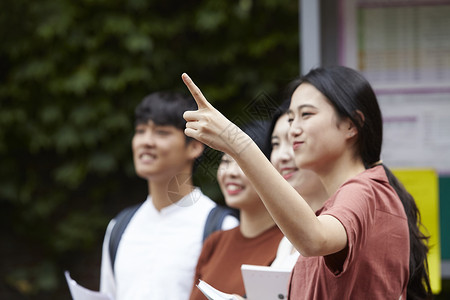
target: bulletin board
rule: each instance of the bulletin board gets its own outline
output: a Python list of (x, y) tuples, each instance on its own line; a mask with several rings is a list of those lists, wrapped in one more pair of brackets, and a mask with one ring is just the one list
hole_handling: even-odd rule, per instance
[[(383, 138), (382, 159), (390, 168), (403, 169), (414, 168), (431, 169), (436, 172), (439, 184), (438, 201), (440, 216), (450, 216), (450, 0), (340, 0), (338, 7), (338, 63), (359, 70), (369, 81), (378, 97), (383, 117)], [(441, 258), (450, 264), (450, 235), (448, 231), (449, 219), (440, 217), (440, 226)], [(450, 278), (450, 270), (445, 270), (446, 278)], [(422, 209), (427, 210), (426, 202)]]
[(450, 0), (427, 1), (413, 0), (341, 0), (339, 7), (339, 26), (338, 59), (340, 64), (359, 70), (369, 81), (377, 94), (383, 115), (384, 133), (382, 158), (392, 167), (433, 167), (441, 176), (450, 176), (450, 102)]

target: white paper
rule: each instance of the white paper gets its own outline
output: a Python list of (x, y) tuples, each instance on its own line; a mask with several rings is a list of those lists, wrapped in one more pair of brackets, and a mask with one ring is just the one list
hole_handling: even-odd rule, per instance
[(292, 269), (288, 268), (281, 268), (266, 266), (247, 265), (243, 264), (241, 268), (247, 299), (252, 300), (264, 300), (283, 299), (287, 299), (289, 281)]
[(199, 284), (197, 286), (208, 299), (209, 300), (233, 300), (237, 299), (234, 295), (230, 294), (224, 293), (212, 287), (212, 286), (201, 280), (199, 280)]
[(70, 277), (70, 273), (67, 271), (65, 271), (65, 275), (70, 292), (73, 299), (74, 300), (113, 300), (113, 298), (106, 294), (99, 292), (90, 290), (80, 285), (74, 280)]

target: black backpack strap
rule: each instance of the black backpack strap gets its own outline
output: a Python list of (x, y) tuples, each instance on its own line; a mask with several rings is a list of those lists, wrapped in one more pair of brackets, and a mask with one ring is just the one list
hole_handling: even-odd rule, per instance
[(111, 232), (109, 243), (109, 251), (112, 269), (114, 270), (114, 264), (117, 252), (118, 247), (123, 233), (132, 217), (142, 204), (140, 203), (133, 206), (128, 207), (123, 210), (114, 218), (116, 222)]
[(226, 216), (232, 216), (239, 220), (239, 210), (235, 209), (229, 207), (217, 205), (212, 209), (208, 215), (205, 225), (203, 236), (203, 241), (212, 233), (215, 231), (223, 229), (222, 228), (222, 224)]

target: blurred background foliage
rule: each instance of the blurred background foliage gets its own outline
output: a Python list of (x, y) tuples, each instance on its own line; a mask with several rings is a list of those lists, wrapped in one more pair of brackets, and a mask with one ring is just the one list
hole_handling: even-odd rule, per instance
[[(229, 118), (238, 115), (248, 102), (262, 94), (280, 103), (280, 91), (299, 73), (298, 51), (298, 1), (278, 0), (195, 1), (117, 0), (47, 0), (35, 1), (0, 1), (0, 180), (1, 263), (0, 272), (0, 299), (70, 299), (62, 272), (68, 268), (76, 280), (92, 289), (98, 289), (98, 281), (102, 239), (108, 221), (123, 207), (143, 200), (146, 195), (145, 182), (134, 175), (130, 144), (133, 131), (133, 112), (136, 105), (149, 92), (172, 89), (187, 92), (180, 79), (182, 72), (188, 72), (205, 94)], [(202, 180), (206, 190), (216, 199), (217, 194), (212, 178)]]

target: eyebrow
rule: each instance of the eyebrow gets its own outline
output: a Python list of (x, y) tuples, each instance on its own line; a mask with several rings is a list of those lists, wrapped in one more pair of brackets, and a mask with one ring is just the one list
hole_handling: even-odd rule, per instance
[[(309, 104), (301, 104), (303, 105), (298, 105), (300, 106), (296, 107), (296, 110), (300, 110), (304, 108), (317, 108), (316, 106)], [(295, 112), (291, 109), (288, 109), (287, 112), (287, 114), (292, 114)]]
[(304, 108), (317, 108), (313, 105), (309, 104), (303, 104), (299, 106), (298, 105), (297, 110), (300, 110)]

